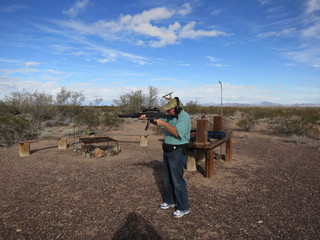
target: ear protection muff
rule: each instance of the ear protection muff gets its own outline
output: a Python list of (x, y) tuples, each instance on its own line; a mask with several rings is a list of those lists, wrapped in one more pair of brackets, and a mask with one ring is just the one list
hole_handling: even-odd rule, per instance
[(179, 114), (181, 112), (182, 108), (180, 105), (180, 101), (178, 97), (175, 97), (176, 103), (176, 105), (174, 109), (176, 114)]

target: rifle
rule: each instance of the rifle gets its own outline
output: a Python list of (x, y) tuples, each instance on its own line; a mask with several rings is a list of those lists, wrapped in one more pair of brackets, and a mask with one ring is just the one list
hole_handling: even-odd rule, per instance
[(157, 107), (153, 108), (143, 108), (142, 107), (141, 112), (137, 113), (127, 114), (118, 114), (118, 117), (121, 118), (138, 118), (142, 115), (146, 115), (146, 116), (148, 119), (147, 126), (146, 124), (145, 131), (147, 131), (148, 130), (150, 123), (155, 124), (156, 124), (155, 120), (158, 119), (162, 118), (169, 119), (176, 118), (179, 116), (177, 115), (170, 115), (166, 113), (162, 112), (160, 112), (159, 108), (155, 108)]

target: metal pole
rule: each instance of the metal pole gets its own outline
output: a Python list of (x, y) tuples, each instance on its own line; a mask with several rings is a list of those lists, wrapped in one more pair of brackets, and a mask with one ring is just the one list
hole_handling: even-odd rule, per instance
[(220, 80), (219, 82), (221, 86), (221, 116), (223, 116), (223, 104), (222, 91), (222, 83)]
[[(219, 82), (221, 86), (221, 119), (223, 115), (223, 104), (222, 89), (222, 83), (220, 80)], [(222, 154), (222, 145), (220, 145), (220, 158)], [(221, 120), (222, 122), (222, 119)]]

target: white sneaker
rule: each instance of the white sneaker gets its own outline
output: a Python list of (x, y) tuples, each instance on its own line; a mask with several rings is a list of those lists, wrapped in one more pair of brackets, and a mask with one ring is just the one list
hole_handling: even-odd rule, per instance
[(176, 218), (179, 218), (185, 215), (190, 213), (190, 209), (184, 211), (178, 210), (176, 210), (176, 211), (172, 213), (172, 216)]
[(165, 203), (161, 203), (159, 207), (162, 209), (165, 209), (163, 210), (176, 207), (176, 204), (175, 203), (171, 204), (168, 204), (164, 202)]

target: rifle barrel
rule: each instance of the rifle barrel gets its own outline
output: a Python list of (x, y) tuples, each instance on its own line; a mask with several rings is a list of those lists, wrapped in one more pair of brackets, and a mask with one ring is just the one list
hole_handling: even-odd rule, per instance
[(178, 116), (176, 115), (170, 115), (166, 113), (156, 112), (150, 113), (146, 112), (142, 112), (142, 113), (123, 114), (118, 114), (118, 117), (121, 118), (138, 118), (142, 115), (146, 115), (147, 118), (158, 118), (156, 119), (163, 118), (174, 118)]

